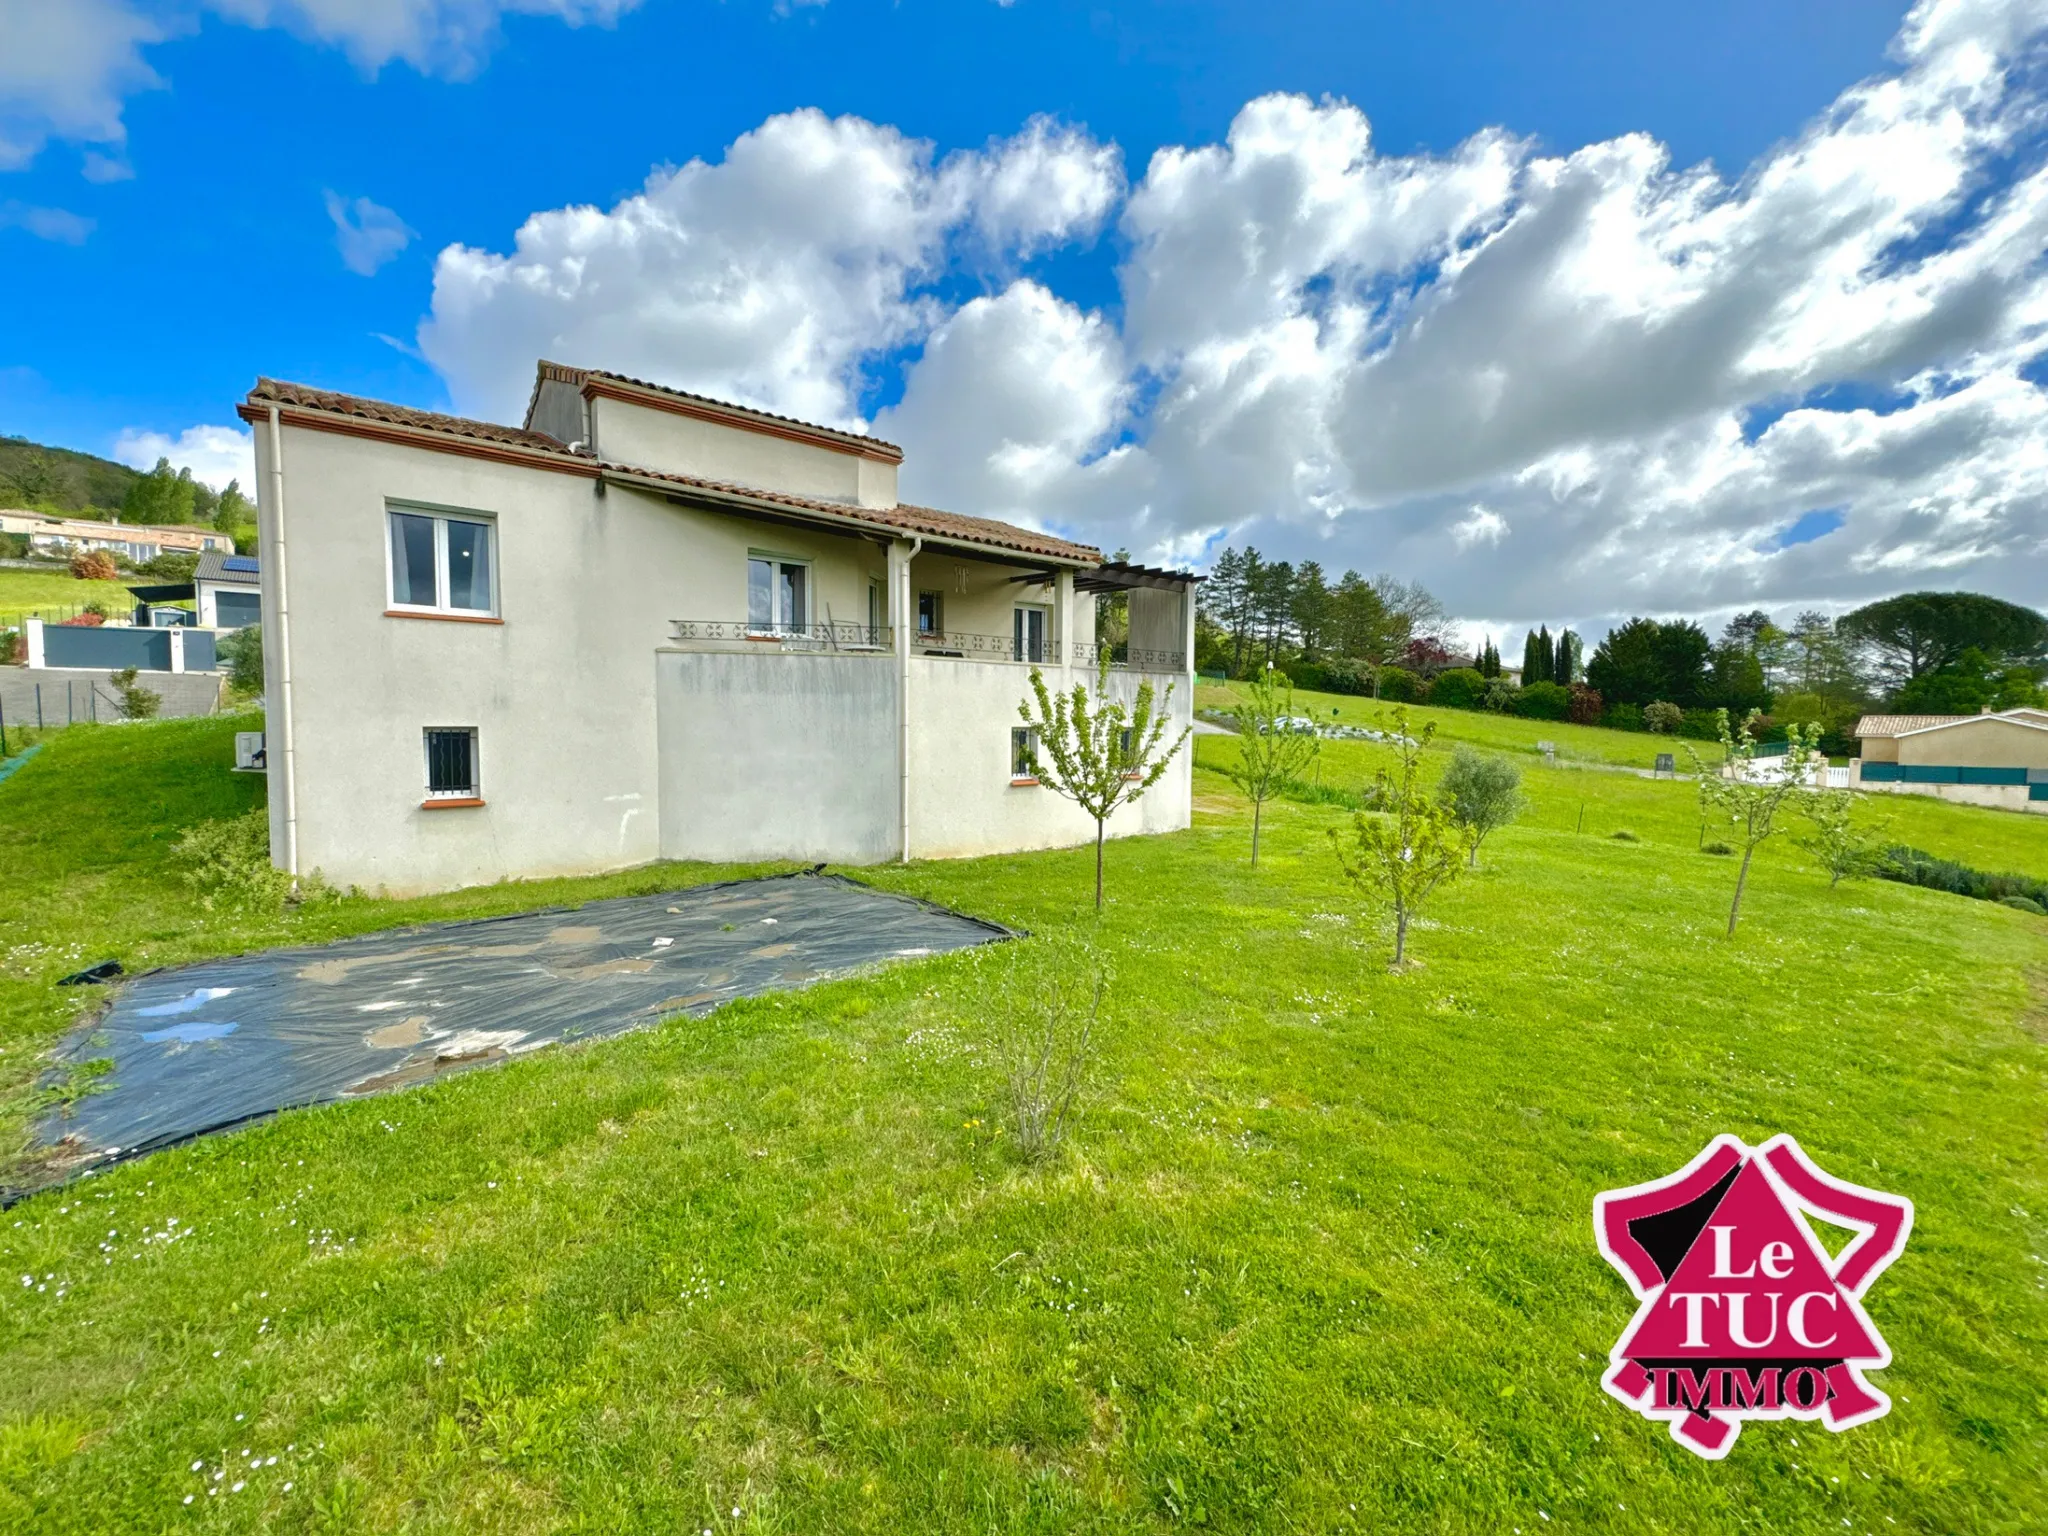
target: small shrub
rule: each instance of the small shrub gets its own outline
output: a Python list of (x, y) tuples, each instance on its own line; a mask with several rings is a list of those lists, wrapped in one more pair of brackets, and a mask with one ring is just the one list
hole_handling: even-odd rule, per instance
[(1406, 669), (1394, 666), (1386, 666), (1379, 669), (1377, 696), (1383, 700), (1400, 703), (1416, 702), (1421, 689), (1420, 681), (1414, 673)]
[(79, 580), (94, 581), (112, 581), (118, 579), (119, 571), (114, 556), (105, 550), (88, 550), (78, 552), (71, 557), (68, 568), (71, 576)]
[(1999, 904), (2017, 910), (2035, 915), (2048, 916), (2048, 906), (2023, 896), (2012, 895), (2001, 898)]
[(26, 665), (26, 638), (16, 630), (0, 631), (0, 665)]
[(1709, 855), (1718, 856), (1732, 856), (1735, 850), (1731, 845), (1723, 841), (1715, 841), (1702, 844), (1701, 851)]
[(60, 622), (65, 627), (100, 627), (106, 623), (106, 614), (96, 605), (91, 605), (73, 617)]
[(1631, 830), (1624, 828), (1616, 830), (1610, 834), (1611, 840), (1627, 843), (1638, 843), (1642, 840)]
[(1112, 982), (1105, 960), (1089, 945), (1040, 939), (1016, 957), (1007, 984), (996, 996), (992, 1052), (1002, 1074), (1016, 1148), (1023, 1161), (1036, 1164), (1056, 1153), (1065, 1140), (1094, 1059), (1103, 1006)]
[(1522, 811), (1521, 768), (1503, 756), (1480, 753), (1466, 746), (1456, 748), (1451, 764), (1439, 782), (1437, 793), (1449, 807), (1455, 820), (1471, 833), (1470, 865), (1475, 868), (1480, 845), (1491, 832), (1512, 822)]
[(1675, 705), (1664, 701), (1654, 701), (1641, 710), (1642, 728), (1656, 734), (1669, 734), (1677, 731), (1685, 723), (1685, 712)]
[(1599, 725), (1603, 717), (1604, 700), (1599, 691), (1583, 684), (1573, 683), (1569, 690), (1568, 719), (1575, 724)]
[(231, 689), (237, 694), (246, 697), (258, 697), (264, 693), (264, 663), (261, 625), (251, 624), (229, 634), (219, 642), (218, 653), (228, 670)]
[(1642, 707), (1629, 703), (1617, 703), (1604, 710), (1601, 723), (1612, 729), (1634, 731), (1645, 729)]
[(301, 877), (295, 895), (291, 876), (270, 863), (268, 810), (258, 807), (238, 817), (201, 823), (185, 832), (173, 850), (174, 860), (184, 866), (184, 879), (198, 894), (201, 905), (209, 910), (223, 908), (275, 913), (289, 906), (334, 899), (336, 894), (317, 873)]
[[(1555, 682), (1540, 681), (1523, 686), (1517, 695), (1514, 706), (1516, 713), (1527, 718), (1561, 722), (1569, 717), (1575, 701), (1571, 691)], [(1598, 695), (1594, 694), (1594, 715), (1597, 720)]]
[(1886, 879), (1981, 900), (2002, 902), (2009, 897), (2017, 897), (2048, 907), (2048, 881), (2014, 873), (1991, 874), (1905, 846), (1889, 848), (1874, 872)]
[(1448, 669), (1434, 677), (1430, 687), (1431, 704), (1441, 707), (1471, 709), (1480, 707), (1486, 694), (1486, 679), (1473, 668), (1460, 667)]
[(132, 720), (156, 718), (161, 706), (161, 696), (153, 690), (137, 685), (137, 668), (131, 667), (110, 673), (110, 680), (119, 694), (124, 716)]

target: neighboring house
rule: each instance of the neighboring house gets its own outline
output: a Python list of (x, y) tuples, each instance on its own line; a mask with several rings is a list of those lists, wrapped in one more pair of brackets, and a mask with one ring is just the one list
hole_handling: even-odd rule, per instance
[[(283, 868), (396, 892), (621, 867), (658, 859), (803, 859), (855, 863), (1072, 845), (1092, 837), (1092, 822), (1037, 782), (1017, 711), (1035, 664), (1057, 688), (1095, 670), (1095, 595), (1128, 594), (1130, 648), (1113, 686), (1126, 699), (1147, 679), (1172, 694), (1175, 729), (1192, 721), (1193, 576), (1105, 562), (1098, 550), (1018, 526), (899, 502), (900, 449), (885, 443), (599, 372), (541, 363), (523, 426), (503, 427), (263, 379), (237, 409), (257, 438), (272, 857)], [(1111, 821), (1112, 836), (1184, 828), (1191, 817), (1191, 769), (1184, 751), (1164, 780)]]
[(202, 555), (194, 575), (193, 585), (198, 625), (232, 631), (259, 622), (261, 613), (259, 558), (235, 555), (231, 549), (226, 554), (210, 549)]
[(149, 561), (165, 553), (192, 554), (210, 550), (233, 554), (233, 541), (230, 535), (195, 526), (157, 526), (50, 517), (36, 512), (0, 510), (0, 533), (27, 535), (32, 548), (53, 555), (65, 555), (101, 549), (134, 562)]
[(1916, 793), (1982, 806), (2048, 813), (2048, 710), (2022, 708), (1970, 716), (1864, 716), (1855, 727), (1861, 753), (1853, 766), (1852, 787), (1878, 791)]

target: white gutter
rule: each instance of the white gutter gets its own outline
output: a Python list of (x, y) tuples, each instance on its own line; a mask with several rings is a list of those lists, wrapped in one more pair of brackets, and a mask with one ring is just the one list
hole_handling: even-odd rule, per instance
[(273, 536), (265, 570), (274, 567), (279, 655), (276, 660), (279, 689), (279, 724), (282, 738), (281, 781), (283, 810), (285, 871), (296, 881), (299, 874), (298, 830), (290, 630), (284, 508), (284, 486), (279, 405), (269, 406), (269, 467)]
[(906, 865), (911, 858), (910, 684), (911, 635), (915, 621), (911, 606), (914, 589), (911, 572), (912, 563), (923, 547), (923, 536), (912, 537), (910, 551), (902, 560), (900, 597), (897, 606), (897, 630), (900, 798), (901, 858)]

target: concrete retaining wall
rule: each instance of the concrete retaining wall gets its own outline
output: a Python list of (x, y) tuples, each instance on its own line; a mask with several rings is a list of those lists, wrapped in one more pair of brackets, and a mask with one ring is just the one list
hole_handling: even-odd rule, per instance
[(889, 655), (755, 654), (669, 650), (656, 653), (660, 853), (667, 858), (717, 860), (794, 858), (858, 864), (884, 861), (897, 853), (899, 803), (895, 659)]

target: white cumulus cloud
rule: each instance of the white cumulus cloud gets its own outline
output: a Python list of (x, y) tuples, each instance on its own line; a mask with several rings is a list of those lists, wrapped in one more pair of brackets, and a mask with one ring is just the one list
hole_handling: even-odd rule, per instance
[(1036, 122), (1017, 138), (934, 164), (931, 146), (883, 125), (805, 110), (774, 117), (735, 141), (718, 163), (699, 160), (655, 172), (640, 192), (610, 208), (570, 207), (535, 214), (518, 230), (509, 254), (452, 245), (437, 260), (432, 314), (419, 333), (422, 352), (444, 373), (459, 408), (510, 417), (524, 404), (536, 355), (604, 367), (834, 425), (859, 426), (866, 372), (889, 352), (920, 337), (941, 314), (924, 287), (970, 230), (998, 258), (1076, 234), (1101, 217), (1113, 195), (1113, 164), (1087, 135)]
[(155, 431), (132, 428), (124, 430), (115, 441), (114, 455), (119, 461), (143, 470), (151, 470), (160, 458), (168, 459), (174, 468), (190, 468), (193, 478), (219, 491), (231, 480), (238, 481), (243, 492), (254, 499), (255, 476), (252, 435), (247, 431), (227, 426), (200, 425), (185, 429), (175, 436)]
[(63, 209), (25, 204), (17, 200), (0, 200), (0, 229), (20, 229), (37, 238), (72, 245), (82, 244), (95, 227), (95, 221)]

